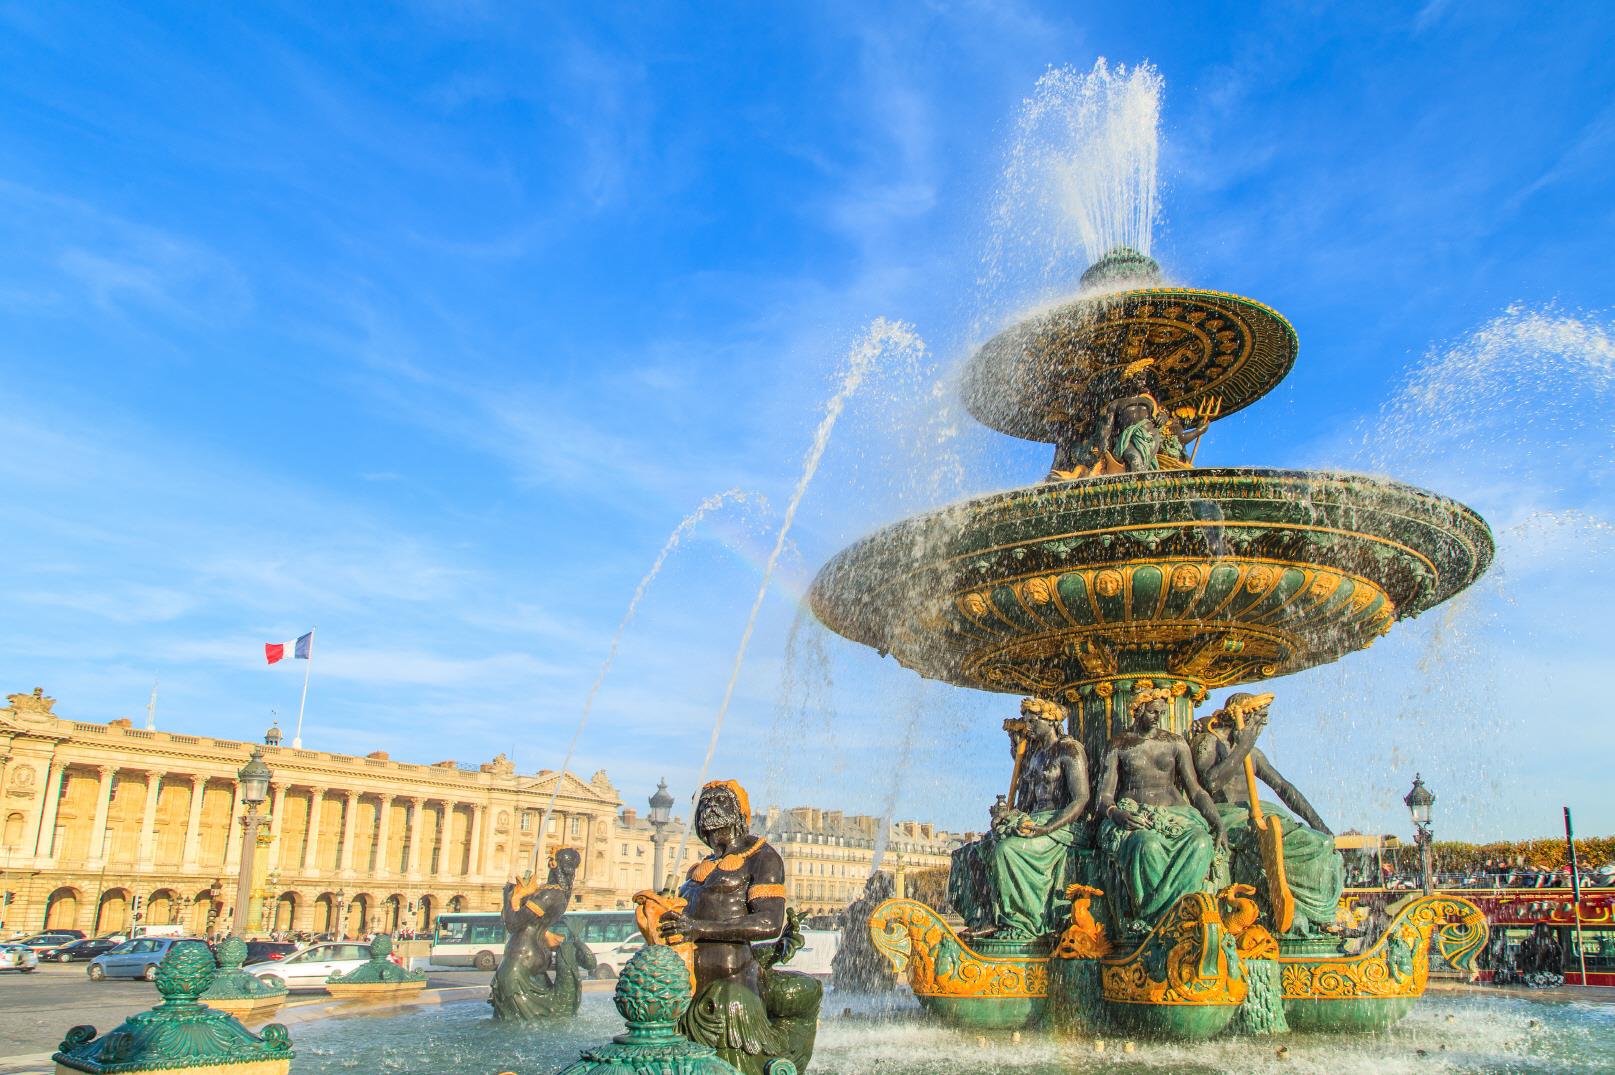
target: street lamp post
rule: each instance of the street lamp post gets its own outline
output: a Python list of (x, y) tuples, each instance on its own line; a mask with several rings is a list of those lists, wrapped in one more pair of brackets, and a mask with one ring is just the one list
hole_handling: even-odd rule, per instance
[(668, 791), (664, 778), (659, 783), (657, 791), (649, 800), (650, 806), (649, 821), (653, 829), (651, 840), (654, 848), (653, 865), (653, 888), (660, 891), (666, 883), (664, 872), (664, 848), (668, 835), (666, 831), (671, 821), (671, 809), (675, 801)]
[(1412, 789), (1404, 799), (1416, 828), (1415, 841), (1420, 851), (1423, 893), (1427, 895), (1433, 894), (1433, 876), (1431, 814), (1435, 797), (1425, 786), (1420, 776), (1416, 773)]
[(248, 762), (237, 774), (243, 803), (246, 811), (242, 818), (243, 842), (232, 929), (237, 936), (244, 938), (251, 928), (250, 907), (257, 842), (257, 832), (262, 820), (257, 811), (266, 799), (272, 774), (262, 757), (261, 749), (255, 746)]

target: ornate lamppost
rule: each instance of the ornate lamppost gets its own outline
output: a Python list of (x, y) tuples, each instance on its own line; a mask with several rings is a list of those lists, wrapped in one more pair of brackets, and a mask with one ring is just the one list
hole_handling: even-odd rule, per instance
[(272, 774), (262, 757), (261, 748), (255, 746), (248, 762), (237, 774), (245, 812), (242, 817), (243, 841), (233, 920), (233, 932), (244, 939), (252, 925), (250, 910), (258, 830), (262, 820), (257, 811), (267, 798)]
[(664, 779), (659, 781), (658, 790), (649, 798), (650, 810), (648, 819), (653, 831), (651, 838), (654, 850), (653, 863), (653, 888), (660, 892), (666, 881), (664, 873), (664, 848), (668, 836), (667, 829), (671, 822), (671, 809), (675, 801), (668, 791), (667, 786)]
[(1425, 786), (1420, 776), (1416, 773), (1412, 789), (1404, 799), (1416, 828), (1415, 842), (1420, 852), (1423, 893), (1427, 895), (1433, 894), (1433, 878), (1431, 812), (1435, 797)]
[(346, 906), (346, 896), (345, 889), (340, 887), (335, 894), (334, 915), (331, 932), (335, 940), (346, 940), (346, 929), (344, 921), (344, 914)]

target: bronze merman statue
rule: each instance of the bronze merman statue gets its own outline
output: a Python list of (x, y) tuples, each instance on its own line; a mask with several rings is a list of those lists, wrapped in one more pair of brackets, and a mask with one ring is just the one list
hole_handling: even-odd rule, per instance
[(496, 970), (489, 999), (497, 1020), (522, 1020), (574, 1015), (581, 1004), (581, 980), (597, 963), (591, 951), (564, 920), (581, 856), (574, 848), (562, 848), (551, 855), (548, 879), (540, 885), (531, 874), (505, 885), (501, 911), (508, 937), (502, 960)]
[[(679, 894), (685, 906), (660, 912), (656, 943), (693, 944), (694, 1000), (678, 1025), (688, 1039), (714, 1047), (722, 1059), (749, 1075), (765, 1075), (770, 1062), (783, 1057), (805, 1072), (813, 1047), (823, 986), (807, 975), (774, 969), (801, 944), (793, 921), (787, 921), (783, 859), (764, 839), (749, 832), (749, 801), (743, 788), (735, 781), (714, 781), (702, 787), (695, 818), (697, 834), (713, 853), (692, 867)], [(759, 943), (763, 960), (752, 944)]]
[[(1305, 935), (1315, 926), (1332, 929), (1344, 881), (1344, 860), (1335, 848), (1332, 833), (1304, 795), (1279, 773), (1255, 744), (1265, 724), (1273, 695), (1241, 693), (1230, 695), (1222, 708), (1197, 724), (1190, 744), (1199, 778), (1214, 800), (1231, 834), (1232, 854), (1230, 868), (1233, 881), (1254, 886), (1273, 924), (1282, 932)], [(1289, 925), (1283, 924), (1284, 908), (1275, 906), (1274, 887), (1264, 862), (1251, 804), (1257, 779), (1266, 784), (1299, 820), (1275, 804), (1258, 798), (1256, 814), (1276, 819), (1283, 844), (1277, 857), (1291, 904)]]
[(1067, 711), (1056, 703), (1028, 697), (1021, 704), (1021, 719), (1006, 721), (1015, 761), (1009, 799), (994, 807), (991, 833), (957, 851), (950, 877), (950, 901), (967, 922), (966, 936), (992, 936), (1005, 940), (1032, 940), (1059, 929), (1068, 915), (1060, 897), (1073, 874), (1075, 851), (1088, 843), (1091, 833), (1081, 819), (1089, 804), (1091, 791), (1085, 751), (1077, 740), (1060, 732)]
[(1228, 846), (1224, 824), (1213, 801), (1198, 781), (1186, 739), (1162, 727), (1169, 714), (1171, 691), (1149, 687), (1136, 690), (1129, 710), (1135, 727), (1113, 738), (1106, 749), (1094, 813), (1099, 822), (1096, 844), (1105, 857), (1111, 878), (1106, 888), (1118, 920), (1127, 932), (1144, 932), (1186, 893), (1211, 890), (1208, 882), (1216, 852)]

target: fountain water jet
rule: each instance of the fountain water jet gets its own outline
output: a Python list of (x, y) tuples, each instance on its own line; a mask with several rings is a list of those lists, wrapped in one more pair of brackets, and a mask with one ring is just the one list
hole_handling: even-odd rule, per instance
[[(624, 614), (611, 639), (607, 654), (586, 697), (582, 712), (566, 749), (558, 774), (563, 775), (568, 771), (582, 734), (588, 724), (596, 697), (614, 662), (623, 637), (647, 591), (673, 552), (705, 517), (727, 504), (744, 503), (754, 499), (740, 489), (731, 489), (707, 497), (671, 531), (650, 568), (637, 585)], [(558, 796), (562, 781), (558, 776), (542, 815), (538, 830), (540, 834), (544, 833)], [(537, 873), (544, 850), (544, 841), (540, 839), (535, 842), (531, 869)]]
[[(704, 785), (762, 606), (798, 510), (825, 453), (837, 423), (848, 402), (883, 356), (892, 355), (916, 365), (925, 353), (925, 344), (909, 324), (877, 318), (849, 352), (836, 392), (830, 398), (805, 457), (800, 475), (784, 512), (777, 538), (768, 558), (736, 652), (696, 782), (697, 790)], [(682, 863), (690, 832), (689, 826), (683, 830), (673, 862)]]

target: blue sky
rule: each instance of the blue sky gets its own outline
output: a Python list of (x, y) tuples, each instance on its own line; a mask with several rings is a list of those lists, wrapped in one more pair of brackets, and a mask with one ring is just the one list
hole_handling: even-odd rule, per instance
[[(1551, 833), (1564, 798), (1586, 831), (1615, 831), (1607, 633), (1591, 629), (1615, 591), (1599, 572), (1610, 538), (1607, 326), (1615, 212), (1615, 40), (1600, 4), (1509, 7), (1436, 2), (1422, 6), (1039, 4), (650, 5), (515, 12), (477, 3), (242, 11), (159, 5), (0, 4), (0, 364), (7, 417), (0, 686), (44, 689), (75, 719), (136, 717), (160, 677), (159, 727), (249, 738), (296, 709), (300, 667), (263, 667), (260, 646), (320, 627), (305, 739), (315, 748), (473, 761), (507, 751), (525, 770), (557, 765), (627, 600), (673, 526), (706, 495), (738, 487), (769, 502), (713, 516), (669, 562), (625, 637), (574, 765), (608, 770), (631, 801), (664, 776), (688, 793), (780, 512), (846, 351), (878, 315), (911, 323), (931, 349), (923, 376), (887, 375), (853, 399), (808, 493), (753, 644), (715, 764), (753, 784), (753, 801), (811, 802), (978, 827), (1003, 775), (997, 721), (1013, 701), (932, 686), (799, 620), (797, 598), (822, 560), (869, 528), (955, 495), (1035, 481), (1048, 452), (965, 424), (934, 454), (931, 390), (987, 327), (1072, 282), (1030, 275), (980, 287), (993, 195), (1020, 103), (1049, 65), (1152, 61), (1164, 77), (1162, 205), (1153, 251), (1176, 278), (1261, 299), (1293, 320), (1303, 354), (1280, 389), (1209, 436), (1201, 462), (1370, 467), (1469, 500), (1499, 528), (1503, 571), (1456, 614), (1407, 624), (1373, 650), (1283, 685), (1268, 752), (1339, 827), (1405, 828), (1399, 801), (1417, 766), (1436, 789), (1451, 836)], [(1474, 405), (1443, 381), (1454, 408), (1410, 438), (1375, 423), (1409, 376), (1519, 304), (1569, 333), (1517, 331), (1498, 347), (1526, 351)], [(935, 480), (945, 454), (963, 479)]]

